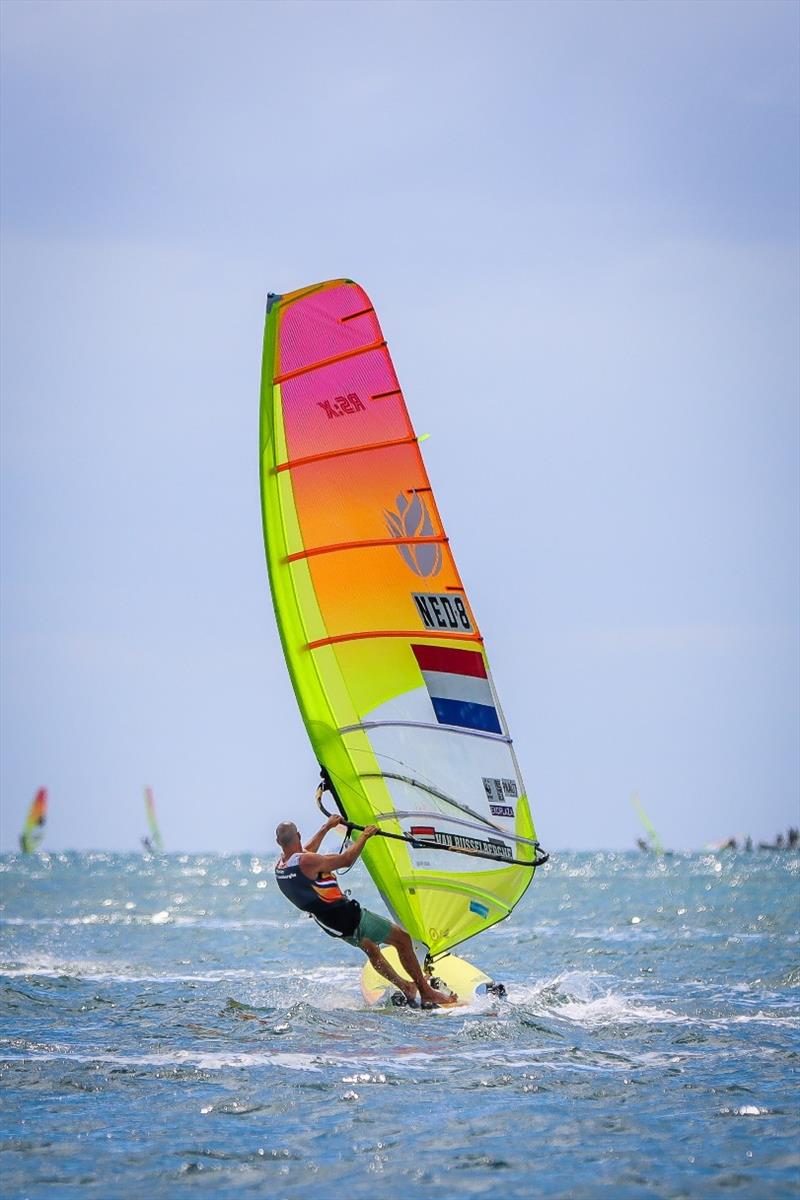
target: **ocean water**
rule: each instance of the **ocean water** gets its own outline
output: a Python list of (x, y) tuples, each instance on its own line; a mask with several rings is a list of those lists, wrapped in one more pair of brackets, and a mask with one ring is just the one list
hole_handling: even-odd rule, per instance
[[(0, 1140), (0, 1189), (4, 1197), (239, 1197), (399, 1200), (414, 1197), (789, 1197), (800, 1193), (800, 1127), (797, 1083), (800, 1016), (800, 854), (726, 853), (668, 857), (612, 853), (553, 855), (512, 917), (461, 951), (507, 985), (509, 997), (451, 1011), (365, 1010), (358, 985), (361, 954), (326, 937), (277, 893), (268, 857), (59, 855), (0, 858)], [(380, 904), (361, 865), (347, 876), (347, 886), (371, 907)]]

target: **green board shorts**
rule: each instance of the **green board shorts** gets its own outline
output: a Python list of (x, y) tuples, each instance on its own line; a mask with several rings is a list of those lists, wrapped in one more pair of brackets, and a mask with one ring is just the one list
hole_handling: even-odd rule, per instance
[(367, 938), (377, 944), (385, 943), (389, 941), (393, 925), (391, 921), (362, 907), (359, 923), (352, 935), (342, 939), (347, 943), (356, 946), (360, 946), (362, 939)]

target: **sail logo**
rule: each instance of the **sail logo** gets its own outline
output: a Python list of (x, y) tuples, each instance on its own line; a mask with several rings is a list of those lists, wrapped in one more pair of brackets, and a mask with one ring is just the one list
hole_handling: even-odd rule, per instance
[(345, 395), (340, 395), (331, 400), (317, 402), (319, 407), (325, 412), (328, 420), (347, 415), (351, 415), (359, 411), (367, 411), (364, 404), (356, 393), (349, 393)]
[(497, 857), (511, 860), (513, 856), (510, 846), (498, 839), (490, 838), (486, 841), (479, 838), (438, 830), (432, 827), (419, 827), (411, 826), (410, 833), (412, 838), (421, 840), (432, 845), (451, 850), (457, 850), (468, 853), (484, 854), (490, 857)]
[(432, 630), (440, 629), (448, 631), (471, 633), (475, 632), (462, 597), (446, 594), (412, 593), (417, 609), (425, 627)]
[(438, 724), (489, 733), (503, 734), (483, 658), (481, 652), (457, 648), (412, 644), (411, 647), (423, 677)]
[(491, 778), (483, 777), (482, 781), (489, 804), (491, 815), (509, 818), (514, 818), (514, 808), (509, 802), (509, 798), (515, 798), (519, 795), (516, 780), (501, 778)]
[(429, 931), (431, 943), (434, 944), (451, 936), (451, 931), (449, 927), (440, 929), (434, 926), (431, 926)]
[[(384, 520), (391, 537), (401, 539), (434, 536), (435, 532), (431, 517), (424, 500), (417, 492), (413, 490), (411, 501), (402, 492), (395, 498), (396, 510), (384, 509)], [(438, 574), (441, 569), (443, 558), (441, 545), (433, 543), (413, 544), (403, 543), (396, 546), (407, 566), (416, 574), (423, 577), (430, 577)]]

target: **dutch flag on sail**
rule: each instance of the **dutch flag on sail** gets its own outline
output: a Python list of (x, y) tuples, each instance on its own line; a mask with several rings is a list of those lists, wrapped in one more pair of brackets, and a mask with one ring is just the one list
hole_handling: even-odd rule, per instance
[(498, 734), (502, 732), (482, 654), (471, 650), (425, 645), (412, 645), (412, 649), (423, 676), (438, 722)]

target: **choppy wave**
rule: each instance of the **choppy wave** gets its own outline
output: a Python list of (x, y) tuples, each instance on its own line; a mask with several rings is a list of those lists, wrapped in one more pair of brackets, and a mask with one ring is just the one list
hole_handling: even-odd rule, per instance
[(252, 918), (244, 919), (177, 914), (168, 909), (162, 909), (152, 913), (89, 913), (79, 916), (54, 918), (50, 917), (0, 917), (0, 925), (31, 927), (41, 926), (57, 928), (65, 928), (89, 925), (125, 925), (129, 926), (170, 923), (180, 927), (196, 927), (224, 930), (231, 930), (267, 928), (288, 928), (295, 922), (264, 918)]
[[(256, 856), (171, 856), (158, 862), (116, 855), (52, 856), (47, 862), (5, 857), (0, 908), (0, 1064), (8, 1194), (40, 1197), (124, 1193), (166, 1200), (197, 1186), (222, 1197), (255, 1194), (294, 1200), (314, 1190), (365, 1200), (466, 1193), (505, 1196), (635, 1197), (788, 1196), (796, 1189), (800, 995), (795, 856), (687, 855), (660, 862), (628, 855), (564, 855), (542, 871), (514, 916), (463, 950), (509, 988), (507, 1002), (484, 996), (468, 1006), (434, 1012), (365, 1008), (359, 985), (361, 957), (288, 909)], [(380, 906), (363, 871), (354, 870), (347, 883), (371, 907)]]

